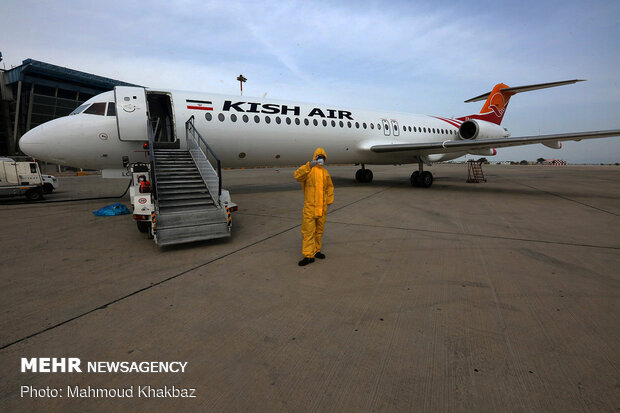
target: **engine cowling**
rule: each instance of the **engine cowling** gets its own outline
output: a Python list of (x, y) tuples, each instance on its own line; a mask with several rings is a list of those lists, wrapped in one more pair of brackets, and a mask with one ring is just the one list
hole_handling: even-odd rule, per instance
[(499, 125), (489, 122), (476, 119), (469, 119), (462, 123), (458, 132), (460, 138), (464, 140), (489, 139), (496, 138), (509, 137), (510, 135), (507, 130)]

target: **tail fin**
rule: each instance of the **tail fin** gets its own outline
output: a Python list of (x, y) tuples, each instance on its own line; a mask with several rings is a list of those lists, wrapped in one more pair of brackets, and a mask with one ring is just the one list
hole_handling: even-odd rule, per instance
[(457, 120), (479, 119), (500, 125), (504, 115), (511, 96), (517, 93), (547, 88), (576, 83), (585, 80), (579, 79), (563, 81), (514, 87), (509, 87), (502, 83), (496, 84), (492, 91), (465, 101), (466, 102), (473, 102), (480, 101), (486, 98), (486, 101), (480, 113), (460, 118)]

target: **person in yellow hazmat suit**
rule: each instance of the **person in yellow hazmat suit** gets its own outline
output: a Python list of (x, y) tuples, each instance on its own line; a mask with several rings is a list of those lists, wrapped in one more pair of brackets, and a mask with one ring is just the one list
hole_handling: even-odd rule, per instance
[(313, 160), (299, 167), (294, 173), (295, 179), (301, 183), (304, 194), (304, 201), (301, 230), (303, 238), (302, 247), (302, 251), (304, 258), (298, 262), (299, 266), (304, 266), (310, 263), (314, 262), (314, 258), (324, 259), (326, 255), (321, 252), (322, 240), (327, 211), (327, 206), (333, 203), (334, 199), (334, 189), (330, 174), (323, 166), (326, 159), (326, 152), (321, 148), (317, 148), (313, 156)]

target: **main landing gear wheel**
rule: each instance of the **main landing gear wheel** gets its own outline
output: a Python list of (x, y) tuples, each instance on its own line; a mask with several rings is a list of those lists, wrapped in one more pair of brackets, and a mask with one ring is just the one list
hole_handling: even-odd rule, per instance
[(362, 183), (371, 183), (373, 179), (373, 174), (371, 170), (367, 169), (359, 169), (356, 173), (355, 177), (357, 181), (358, 181)]
[(426, 171), (421, 172), (416, 171), (411, 174), (410, 181), (411, 185), (415, 187), (422, 187), (427, 188), (432, 186), (433, 180), (433, 176), (430, 172)]

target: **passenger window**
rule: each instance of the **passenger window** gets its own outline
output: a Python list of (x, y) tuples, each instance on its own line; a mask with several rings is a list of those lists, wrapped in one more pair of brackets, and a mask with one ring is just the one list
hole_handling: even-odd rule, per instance
[(237, 120), (237, 116), (235, 114), (231, 114), (230, 117), (230, 118), (232, 122), (236, 122)]
[(364, 121), (363, 123), (362, 126), (363, 124), (363, 129), (367, 129), (367, 125)]
[(265, 116), (265, 121), (268, 125), (271, 121), (271, 120), (269, 116)]
[(317, 119), (314, 119), (313, 122), (314, 126), (318, 126), (318, 122)]
[(322, 123), (325, 128), (327, 125), (327, 121), (325, 120), (323, 120)]
[(370, 126), (370, 128), (374, 130), (374, 123), (371, 123)]
[(336, 123), (333, 119), (331, 122), (332, 127), (335, 127), (336, 125)]
[(257, 115), (255, 115), (254, 118), (255, 123), (258, 123), (256, 124), (260, 123), (260, 117)]
[(207, 112), (206, 114), (205, 112), (205, 118), (207, 121), (211, 121), (212, 119), (212, 114)]
[(247, 115), (243, 115), (242, 119), (246, 124), (249, 120), (249, 119)]
[(287, 117), (286, 120), (286, 122), (289, 126), (291, 123), (291, 119)]
[(304, 123), (307, 127), (309, 124), (309, 120), (308, 119), (304, 119)]
[(360, 126), (360, 125), (358, 121), (357, 123), (356, 121), (355, 126), (358, 130)]
[(105, 115), (106, 103), (104, 102), (96, 102), (98, 103), (94, 103), (83, 113), (87, 114), (100, 115), (102, 116)]
[(280, 117), (276, 117), (275, 120), (277, 124), (281, 124), (281, 119)]
[(107, 116), (116, 116), (116, 112), (115, 103), (113, 102), (108, 102), (107, 111)]
[(295, 123), (296, 125), (300, 125), (300, 121), (299, 118), (295, 118)]
[(343, 121), (339, 121), (339, 126), (342, 128), (344, 124)]
[(352, 125), (350, 121), (348, 122), (347, 123), (348, 128), (351, 128)]
[(379, 123), (378, 122), (377, 127), (380, 131), (381, 127), (381, 124)]
[(219, 115), (218, 113), (218, 119), (223, 122), (225, 119), (225, 118), (224, 114), (220, 113)]

